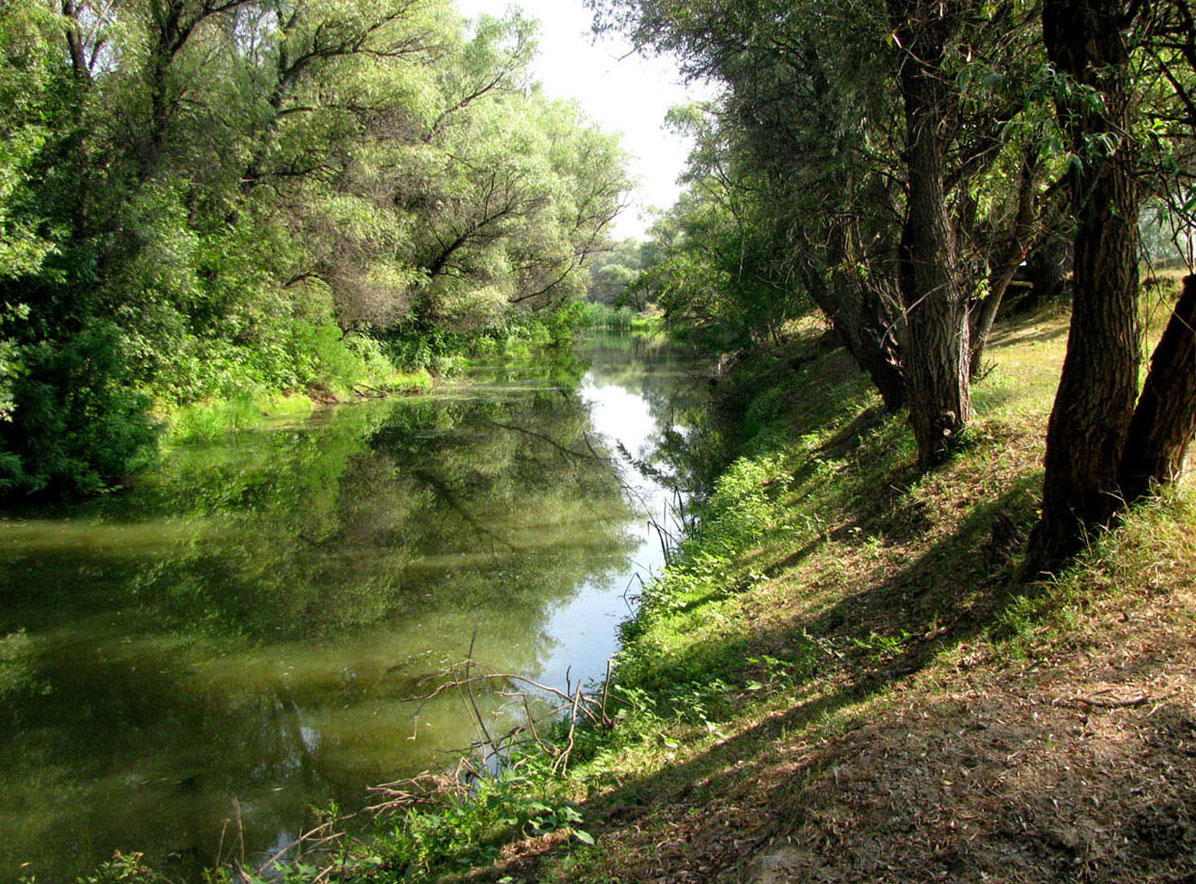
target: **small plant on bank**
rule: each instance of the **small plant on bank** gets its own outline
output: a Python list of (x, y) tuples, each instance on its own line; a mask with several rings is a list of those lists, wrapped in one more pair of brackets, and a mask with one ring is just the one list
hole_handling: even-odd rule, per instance
[[(291, 884), (310, 884), (323, 881), (426, 882), (496, 861), (506, 844), (523, 839), (549, 837), (557, 841), (592, 845), (595, 839), (584, 827), (583, 811), (564, 795), (564, 782), (547, 757), (535, 752), (511, 759), (500, 773), (450, 782), (447, 793), (437, 788), (399, 812), (383, 811), (368, 842), (348, 837), (335, 819), (320, 827), (266, 867), (255, 872), (239, 867), (222, 872), (225, 883), (253, 884), (282, 881)], [(104, 879), (97, 884), (126, 879)]]

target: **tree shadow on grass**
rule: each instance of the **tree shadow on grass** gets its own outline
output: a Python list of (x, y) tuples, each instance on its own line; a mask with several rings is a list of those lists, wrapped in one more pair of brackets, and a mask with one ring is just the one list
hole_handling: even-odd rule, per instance
[(1050, 306), (1031, 313), (1006, 319), (991, 336), (988, 345), (990, 350), (1013, 342), (1020, 343), (1036, 342), (1043, 343), (1059, 340), (1068, 334), (1069, 325), (1058, 312), (1056, 306)]
[[(1009, 581), (1008, 555), (1016, 543), (993, 549), (994, 528), (1010, 520), (1010, 513), (1025, 505), (1026, 489), (1019, 483), (997, 499), (975, 505), (950, 534), (941, 538), (907, 565), (855, 591), (846, 590), (837, 602), (815, 613), (751, 635), (750, 643), (740, 636), (701, 643), (661, 658), (639, 686), (671, 700), (658, 707), (666, 715), (670, 704), (683, 717), (686, 689), (701, 689), (697, 679), (726, 681), (735, 690), (749, 668), (744, 659), (762, 648), (784, 660), (787, 650), (809, 648), (811, 643), (828, 651), (811, 666), (810, 682), (782, 685), (797, 698), (793, 706), (713, 745), (689, 759), (643, 776), (633, 776), (593, 802), (587, 813), (587, 829), (593, 834), (638, 839), (639, 822), (652, 815), (681, 819), (709, 795), (725, 794), (758, 770), (762, 756), (779, 737), (830, 723), (838, 713), (880, 694), (928, 666), (945, 651), (974, 640), (993, 627), (1014, 592), (1025, 591)], [(820, 541), (815, 541), (763, 568), (765, 573), (779, 573), (813, 554)], [(766, 840), (780, 822), (763, 818), (737, 841), (741, 846)], [(539, 861), (530, 859), (505, 866), (493, 876), (528, 874), (519, 863)]]

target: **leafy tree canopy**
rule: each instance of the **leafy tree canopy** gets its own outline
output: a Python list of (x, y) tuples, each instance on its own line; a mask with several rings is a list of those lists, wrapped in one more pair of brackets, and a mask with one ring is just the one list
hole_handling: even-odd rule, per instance
[(363, 373), (361, 337), (376, 341), (364, 350), (399, 361), (424, 339), (506, 331), (577, 297), (588, 282), (585, 264), (601, 248), (629, 183), (616, 139), (594, 128), (574, 105), (548, 100), (530, 80), (527, 66), (535, 48), (535, 24), (516, 13), (465, 22), (445, 0), (0, 0), (0, 491), (91, 490), (109, 485), (154, 449), (149, 410), (253, 391), (348, 389)]

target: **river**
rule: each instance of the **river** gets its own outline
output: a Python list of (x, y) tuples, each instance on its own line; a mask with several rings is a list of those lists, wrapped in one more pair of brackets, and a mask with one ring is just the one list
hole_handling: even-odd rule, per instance
[[(214, 443), (178, 447), (128, 491), (74, 507), (0, 517), (0, 881), (70, 879), (119, 851), (140, 851), (166, 873), (184, 877), (215, 861), (242, 837), (251, 862), (299, 835), (316, 806), (361, 807), (368, 786), (444, 766), (477, 736), (474, 720), (454, 691), (423, 705), (410, 699), (431, 692), (468, 654), (492, 671), (520, 674), (560, 688), (602, 676), (640, 581), (662, 565), (660, 538), (648, 520), (662, 521), (674, 494), (633, 467), (618, 446), (638, 459), (649, 458), (701, 387), (694, 365), (659, 341), (604, 335), (581, 344), (575, 358), (482, 366), (463, 382), (427, 396), (337, 406), (302, 421), (276, 421)], [(482, 696), (482, 710), (498, 730), (511, 713), (497, 696)]]

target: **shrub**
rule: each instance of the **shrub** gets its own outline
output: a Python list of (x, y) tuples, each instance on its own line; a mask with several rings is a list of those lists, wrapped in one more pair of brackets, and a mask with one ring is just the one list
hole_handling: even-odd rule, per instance
[(96, 323), (63, 343), (44, 342), (22, 348), (20, 355), (22, 368), (12, 387), (12, 420), (0, 423), (0, 494), (43, 492), (87, 494), (106, 490), (153, 455), (158, 431), (150, 420), (150, 398), (132, 388), (129, 379), (123, 339), (117, 326)]

